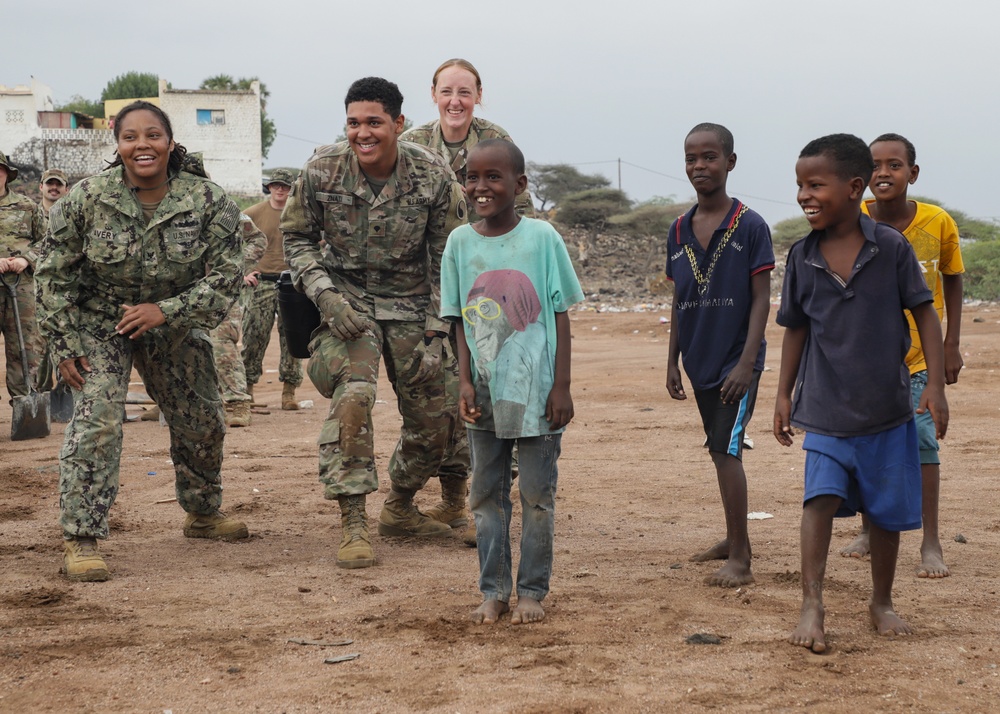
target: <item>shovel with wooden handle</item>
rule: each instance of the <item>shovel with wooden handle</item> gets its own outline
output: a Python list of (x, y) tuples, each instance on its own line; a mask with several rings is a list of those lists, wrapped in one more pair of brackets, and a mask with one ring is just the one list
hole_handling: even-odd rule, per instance
[(50, 433), (50, 409), (49, 392), (39, 393), (32, 383), (32, 375), (30, 374), (17, 301), (16, 289), (20, 281), (20, 274), (16, 274), (13, 283), (9, 282), (5, 273), (0, 273), (0, 280), (6, 289), (12, 303), (21, 359), (22, 372), (28, 393), (26, 396), (12, 396), (13, 412), (11, 430), (11, 440), (15, 441), (47, 437)]

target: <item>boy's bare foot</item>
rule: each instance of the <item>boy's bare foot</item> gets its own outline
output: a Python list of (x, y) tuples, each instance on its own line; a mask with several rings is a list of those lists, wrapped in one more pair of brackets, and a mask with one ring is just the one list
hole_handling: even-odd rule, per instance
[(526, 597), (518, 597), (518, 601), (511, 617), (511, 623), (515, 625), (539, 622), (544, 619), (545, 614), (540, 602), (534, 599)]
[(701, 553), (691, 556), (689, 562), (704, 562), (714, 560), (726, 560), (729, 556), (729, 546), (728, 539), (723, 539), (708, 549)]
[(917, 577), (935, 579), (949, 577), (950, 571), (943, 559), (943, 554), (939, 541), (938, 543), (921, 545), (921, 563), (917, 570)]
[(477, 624), (485, 624), (490, 625), (495, 624), (500, 617), (509, 611), (509, 606), (507, 602), (491, 599), (487, 599), (471, 615), (471, 620)]
[(822, 604), (815, 600), (804, 600), (802, 605), (799, 624), (788, 639), (791, 644), (807, 648), (816, 653), (823, 653), (826, 649), (824, 623), (825, 612)]
[(912, 628), (901, 618), (895, 613), (891, 605), (881, 605), (877, 606), (873, 603), (869, 603), (869, 607), (870, 617), (873, 625), (877, 630), (879, 634), (884, 636), (907, 635), (914, 633)]
[(707, 583), (715, 586), (733, 588), (754, 582), (754, 578), (751, 571), (749, 564), (744, 564), (729, 560), (726, 564), (706, 579)]
[(869, 534), (861, 531), (851, 543), (840, 550), (840, 555), (845, 557), (862, 558), (870, 553), (870, 547)]

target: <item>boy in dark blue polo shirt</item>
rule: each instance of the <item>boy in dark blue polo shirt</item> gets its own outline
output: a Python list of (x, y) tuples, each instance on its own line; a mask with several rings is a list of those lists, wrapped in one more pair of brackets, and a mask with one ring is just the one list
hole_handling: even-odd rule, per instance
[(789, 642), (819, 652), (826, 650), (822, 588), (834, 517), (864, 511), (869, 515), (873, 590), (868, 609), (872, 623), (881, 635), (910, 635), (911, 627), (894, 612), (891, 595), (901, 531), (921, 527), (921, 473), (908, 371), (904, 360), (910, 341), (904, 307), (911, 312), (925, 350), (929, 378), (917, 411), (930, 411), (941, 439), (948, 425), (941, 327), (916, 256), (903, 235), (889, 225), (876, 223), (861, 213), (861, 198), (875, 168), (870, 149), (860, 138), (838, 133), (812, 141), (803, 150), (796, 165), (799, 202), (813, 231), (790, 248), (777, 323), (785, 327), (774, 421), (774, 436), (784, 446), (792, 445), (793, 425), (807, 431), (802, 448), (807, 451), (801, 541), (803, 600), (799, 623)]
[(747, 488), (742, 456), (744, 432), (753, 413), (760, 375), (763, 369), (766, 344), (764, 334), (770, 303), (770, 271), (775, 267), (769, 228), (759, 215), (725, 193), (728, 175), (737, 162), (732, 134), (722, 125), (706, 123), (694, 127), (684, 140), (686, 173), (697, 193), (698, 204), (674, 222), (669, 231), (666, 276), (675, 284), (666, 386), (671, 399), (687, 399), (678, 364), (680, 357), (692, 384), (719, 483), (726, 520), (726, 539), (690, 559), (697, 562), (726, 558), (727, 562), (707, 579), (710, 584), (733, 588), (753, 581), (751, 551), (747, 530)]

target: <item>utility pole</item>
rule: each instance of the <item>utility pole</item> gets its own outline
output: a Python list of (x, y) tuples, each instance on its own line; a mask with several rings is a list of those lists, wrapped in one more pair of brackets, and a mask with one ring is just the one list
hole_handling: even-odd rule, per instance
[(617, 161), (618, 165), (618, 190), (620, 191), (622, 190), (621, 179), (621, 161), (620, 156)]

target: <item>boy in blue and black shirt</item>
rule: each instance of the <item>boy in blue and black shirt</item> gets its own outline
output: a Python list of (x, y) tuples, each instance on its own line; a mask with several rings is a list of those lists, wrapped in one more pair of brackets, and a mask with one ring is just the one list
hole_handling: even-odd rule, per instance
[(899, 532), (921, 527), (921, 478), (916, 425), (905, 358), (910, 342), (904, 308), (910, 311), (924, 346), (928, 379), (916, 412), (930, 411), (941, 439), (948, 425), (941, 327), (918, 260), (903, 235), (887, 224), (877, 224), (861, 212), (861, 198), (874, 170), (871, 150), (860, 138), (838, 133), (812, 141), (803, 150), (796, 165), (798, 200), (813, 231), (789, 250), (777, 323), (785, 327), (773, 430), (778, 442), (789, 447), (794, 426), (806, 430), (802, 448), (807, 452), (801, 535), (803, 601), (798, 625), (789, 642), (819, 652), (826, 651), (822, 589), (834, 517), (863, 511), (869, 515), (873, 589), (868, 612), (879, 635), (910, 635), (911, 627), (895, 613), (891, 597), (899, 543)]
[(722, 125), (706, 123), (694, 127), (684, 140), (686, 172), (699, 197), (697, 205), (674, 222), (669, 231), (666, 276), (675, 284), (666, 386), (672, 399), (687, 399), (679, 368), (680, 357), (692, 384), (719, 483), (726, 519), (727, 538), (693, 558), (694, 562), (726, 558), (728, 562), (707, 579), (710, 584), (733, 588), (753, 581), (751, 551), (747, 530), (747, 484), (742, 462), (743, 437), (753, 411), (766, 348), (764, 333), (770, 305), (770, 271), (775, 267), (769, 228), (760, 216), (726, 193), (727, 176), (737, 163), (732, 134)]

